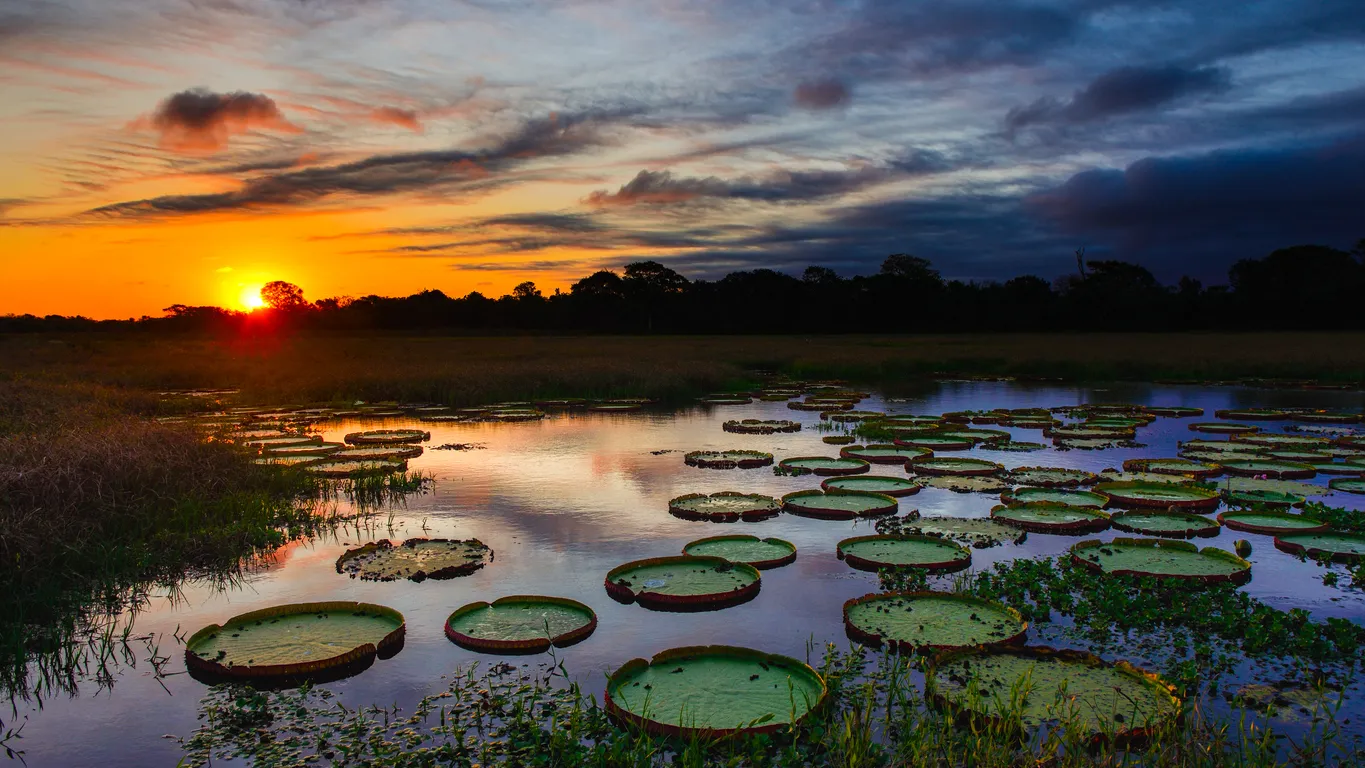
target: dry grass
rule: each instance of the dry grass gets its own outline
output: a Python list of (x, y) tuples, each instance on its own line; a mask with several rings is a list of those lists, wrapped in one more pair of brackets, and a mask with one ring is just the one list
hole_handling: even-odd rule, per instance
[(803, 376), (837, 376), (878, 383), (928, 373), (1054, 376), (1077, 379), (1214, 379), (1250, 377), (1365, 381), (1365, 333), (1268, 333), (1264, 334), (1057, 334), (905, 336), (647, 337), (490, 337), (312, 336), (217, 339), (133, 335), (13, 336), (0, 339), (0, 372), (106, 383), (131, 389), (241, 386), (248, 398), (272, 402), (399, 399), (464, 404), (537, 397), (626, 395), (679, 396), (744, 384), (755, 368), (776, 369)]

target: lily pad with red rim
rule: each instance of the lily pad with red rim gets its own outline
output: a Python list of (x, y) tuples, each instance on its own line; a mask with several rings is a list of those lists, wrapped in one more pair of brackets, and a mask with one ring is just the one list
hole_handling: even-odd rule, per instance
[(1246, 460), (1232, 460), (1223, 462), (1222, 466), (1225, 472), (1231, 475), (1246, 477), (1264, 477), (1274, 479), (1308, 479), (1316, 476), (1316, 470), (1310, 465), (1301, 463), (1266, 459), (1248, 459)]
[(922, 487), (953, 491), (959, 493), (998, 493), (1010, 489), (1009, 485), (998, 477), (990, 476), (921, 476), (915, 477), (914, 482)]
[(894, 440), (895, 445), (910, 448), (919, 448), (931, 451), (949, 451), (968, 450), (973, 447), (975, 441), (962, 437), (951, 437), (938, 434), (927, 434), (923, 435), (902, 435)]
[(566, 598), (522, 595), (501, 597), (491, 603), (480, 601), (466, 605), (453, 612), (445, 622), (444, 632), (452, 642), (472, 650), (504, 654), (515, 653), (542, 653), (553, 647), (567, 647), (587, 638), (597, 627), (597, 618), (592, 609), (580, 602)]
[(743, 434), (758, 434), (791, 433), (800, 431), (801, 427), (800, 422), (789, 420), (771, 420), (745, 419), (725, 421), (722, 426), (723, 430), (727, 432)]
[(781, 503), (769, 496), (728, 491), (709, 494), (688, 494), (669, 500), (669, 510), (671, 514), (684, 519), (718, 522), (757, 521), (775, 516), (781, 512)]
[(1054, 488), (1095, 484), (1100, 478), (1087, 470), (1054, 467), (1020, 467), (1008, 471), (1005, 476), (1006, 481), (1018, 485)]
[(1116, 538), (1108, 542), (1091, 540), (1078, 543), (1071, 548), (1073, 561), (1089, 570), (1112, 575), (1144, 576), (1207, 584), (1227, 582), (1240, 584), (1250, 578), (1251, 564), (1232, 553), (1211, 547), (1201, 549), (1187, 542), (1145, 538)]
[(710, 469), (746, 469), (767, 466), (773, 464), (773, 457), (770, 453), (748, 450), (726, 450), (720, 451), (704, 450), (690, 452), (684, 455), (684, 461), (687, 465)]
[(430, 432), (412, 429), (390, 429), (388, 430), (372, 430), (345, 434), (344, 441), (349, 444), (356, 445), (383, 445), (399, 443), (415, 443), (427, 441), (431, 437)]
[(870, 471), (870, 463), (864, 460), (848, 458), (814, 457), (793, 457), (781, 461), (778, 465), (782, 469), (799, 474), (813, 474), (819, 476), (839, 476), (861, 474)]
[(883, 568), (915, 568), (930, 571), (956, 571), (968, 567), (971, 562), (971, 551), (944, 538), (930, 536), (908, 535), (872, 535), (848, 538), (839, 542), (836, 551), (839, 558), (855, 569), (873, 571)]
[(1223, 470), (1220, 464), (1198, 461), (1182, 458), (1159, 458), (1157, 459), (1131, 459), (1124, 462), (1123, 467), (1124, 471), (1175, 475), (1201, 479), (1212, 477), (1222, 474)]
[(961, 457), (938, 457), (931, 456), (911, 460), (906, 466), (907, 470), (918, 475), (960, 476), (967, 477), (996, 475), (1003, 470), (1002, 465), (987, 460)]
[(761, 586), (761, 578), (758, 569), (743, 563), (735, 563), (722, 558), (682, 555), (638, 560), (615, 567), (605, 576), (604, 585), (609, 595), (623, 603), (635, 602), (644, 607), (664, 611), (700, 611), (721, 609), (746, 602), (758, 594)]
[(1314, 518), (1301, 515), (1261, 510), (1249, 510), (1247, 511), (1226, 511), (1218, 515), (1218, 521), (1230, 529), (1238, 531), (1271, 535), (1324, 532), (1330, 530), (1330, 525)]
[(1353, 563), (1365, 560), (1365, 536), (1355, 534), (1330, 532), (1310, 533), (1279, 534), (1273, 542), (1278, 549), (1293, 554), (1299, 554), (1314, 558), (1327, 557), (1336, 562)]
[(916, 494), (921, 488), (910, 478), (885, 476), (860, 475), (856, 476), (829, 478), (821, 482), (821, 488), (828, 493), (853, 492), (866, 493), (878, 493), (893, 497), (901, 497)]
[(885, 646), (902, 653), (939, 651), (969, 647), (991, 647), (1023, 642), (1028, 625), (1016, 610), (996, 602), (964, 595), (940, 592), (921, 591), (871, 594), (845, 602), (843, 612), (846, 634), (855, 641), (875, 647)]
[(829, 493), (813, 489), (789, 493), (782, 497), (782, 508), (789, 513), (822, 519), (849, 520), (859, 517), (870, 517), (894, 513), (898, 507), (897, 499), (884, 494), (846, 491)]
[(406, 470), (406, 460), (393, 458), (353, 459), (339, 459), (334, 455), (325, 457), (321, 462), (310, 463), (305, 467), (306, 471), (323, 477), (340, 479), (393, 473)]
[(785, 540), (774, 538), (760, 538), (748, 535), (729, 535), (703, 538), (691, 542), (684, 546), (682, 551), (684, 555), (718, 557), (734, 562), (745, 563), (759, 570), (764, 570), (783, 566), (795, 561), (797, 554), (796, 546)]
[(1110, 516), (1095, 509), (1042, 502), (1035, 502), (1026, 504), (1011, 506), (1000, 505), (992, 509), (990, 519), (1031, 532), (1076, 535), (1101, 531), (1110, 526)]
[(1187, 513), (1138, 509), (1113, 514), (1110, 521), (1113, 527), (1124, 532), (1167, 538), (1187, 538), (1216, 536), (1220, 530), (1219, 523), (1201, 516)]
[(1232, 435), (1251, 434), (1260, 430), (1256, 426), (1232, 422), (1199, 422), (1188, 425), (1191, 431), (1213, 434), (1227, 434)]
[(337, 573), (372, 581), (391, 581), (404, 578), (417, 582), (429, 579), (447, 579), (470, 574), (482, 568), (494, 558), (492, 550), (477, 539), (458, 540), (444, 539), (412, 538), (398, 544), (386, 539), (369, 543), (343, 553), (335, 563)]
[(931, 450), (923, 448), (905, 447), (892, 444), (873, 444), (864, 446), (858, 445), (851, 445), (840, 450), (840, 457), (858, 459), (876, 464), (885, 464), (904, 465), (905, 462), (913, 459), (933, 455)]
[(1022, 543), (1028, 534), (1020, 529), (1005, 525), (988, 518), (928, 517), (920, 517), (904, 526), (905, 532), (916, 535), (931, 536), (949, 539), (977, 549), (989, 548), (1006, 543)]
[(659, 653), (650, 660), (634, 658), (608, 676), (604, 707), (613, 718), (655, 735), (670, 738), (711, 740), (784, 731), (799, 725), (813, 711), (822, 707), (828, 695), (824, 681), (814, 669), (792, 658), (734, 646), (698, 646), (673, 649)]
[(1110, 505), (1131, 508), (1136, 507), (1198, 509), (1213, 509), (1220, 503), (1220, 496), (1218, 491), (1186, 483), (1129, 481), (1125, 482), (1101, 482), (1094, 489), (1110, 497)]
[(1002, 503), (1011, 506), (1038, 502), (1099, 509), (1107, 506), (1110, 497), (1096, 491), (1061, 488), (1031, 487), (1019, 487), (1001, 494)]
[(1329, 481), (1328, 486), (1331, 490), (1340, 491), (1353, 494), (1365, 494), (1365, 478), (1337, 478)]

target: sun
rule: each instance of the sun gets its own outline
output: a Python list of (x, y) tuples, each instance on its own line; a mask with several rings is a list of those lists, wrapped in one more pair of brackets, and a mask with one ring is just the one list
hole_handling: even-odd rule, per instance
[(239, 297), (240, 304), (248, 311), (252, 311), (265, 307), (265, 302), (261, 296), (261, 285), (249, 285), (244, 288)]

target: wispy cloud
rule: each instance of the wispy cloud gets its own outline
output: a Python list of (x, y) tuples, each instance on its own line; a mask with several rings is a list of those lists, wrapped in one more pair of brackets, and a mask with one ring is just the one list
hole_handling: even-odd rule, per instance
[(194, 89), (175, 94), (161, 102), (151, 114), (135, 121), (131, 127), (135, 130), (151, 130), (159, 133), (161, 146), (172, 151), (191, 152), (215, 152), (225, 148), (231, 136), (243, 134), (255, 129), (289, 133), (301, 133), (302, 129), (287, 120), (274, 101), (265, 95), (240, 91), (219, 94), (205, 89)]

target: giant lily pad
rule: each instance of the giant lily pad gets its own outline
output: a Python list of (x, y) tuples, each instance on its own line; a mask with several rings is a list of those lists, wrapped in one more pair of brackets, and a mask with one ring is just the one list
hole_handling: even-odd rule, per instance
[(1139, 507), (1197, 509), (1211, 509), (1219, 505), (1220, 497), (1217, 491), (1189, 484), (1175, 483), (1130, 481), (1101, 483), (1094, 489), (1109, 496), (1111, 504), (1122, 507)]
[(620, 602), (636, 602), (647, 608), (672, 611), (711, 610), (744, 603), (757, 595), (761, 586), (759, 570), (747, 564), (731, 562), (722, 558), (684, 555), (644, 559), (624, 564), (609, 571), (604, 582), (607, 593)]
[(921, 487), (908, 478), (884, 476), (862, 475), (847, 477), (834, 477), (822, 481), (821, 488), (830, 493), (849, 492), (876, 493), (894, 497), (908, 496), (918, 492)]
[(1347, 533), (1323, 532), (1313, 533), (1280, 534), (1274, 539), (1275, 546), (1283, 551), (1315, 558), (1322, 557), (1330, 557), (1333, 561), (1352, 563), (1365, 559), (1365, 536)]
[(1200, 417), (1204, 415), (1204, 409), (1195, 407), (1175, 406), (1151, 406), (1146, 409), (1151, 414), (1164, 417), (1182, 418), (1195, 417)]
[(1223, 440), (1195, 439), (1178, 443), (1182, 450), (1194, 450), (1207, 453), (1257, 455), (1261, 454), (1266, 448), (1246, 442)]
[(1319, 520), (1307, 516), (1275, 512), (1255, 510), (1251, 511), (1228, 511), (1220, 514), (1217, 519), (1231, 530), (1271, 535), (1325, 532), (1330, 529), (1329, 525)]
[(1313, 448), (1327, 445), (1330, 441), (1325, 437), (1302, 435), (1262, 433), (1245, 435), (1234, 438), (1239, 442), (1263, 447), (1282, 449), (1295, 448), (1300, 449)]
[(1009, 485), (999, 478), (990, 476), (919, 476), (914, 479), (916, 484), (922, 487), (933, 488), (961, 493), (999, 493), (1009, 489)]
[[(949, 652), (936, 658), (927, 674), (928, 699), (936, 705), (1004, 724), (1019, 715), (1025, 728), (1060, 720), (1087, 731), (1097, 740), (1110, 735), (1120, 744), (1140, 741), (1179, 716), (1181, 707), (1170, 686), (1157, 677), (1122, 662), (1111, 664), (1090, 653), (1037, 647)], [(1022, 711), (1015, 711), (1012, 690), (1020, 691)]]
[(365, 669), (378, 654), (387, 658), (401, 648), (406, 624), (400, 613), (384, 606), (346, 601), (334, 601), (277, 606), (239, 615), (230, 619), (223, 625), (212, 624), (197, 632), (186, 641), (186, 664), (190, 671), (213, 682), (220, 680), (260, 680), (320, 677), (330, 678)]
[(374, 430), (345, 434), (344, 441), (349, 444), (356, 445), (379, 445), (401, 443), (417, 443), (426, 441), (430, 439), (430, 432), (412, 429), (392, 429), (388, 430)]
[(1158, 539), (1138, 539), (1116, 538), (1109, 542), (1091, 540), (1078, 543), (1071, 549), (1073, 560), (1088, 569), (1101, 573), (1157, 577), (1201, 583), (1231, 582), (1240, 583), (1250, 578), (1251, 564), (1229, 552), (1211, 547), (1201, 549), (1187, 542)]
[(1302, 505), (1306, 500), (1304, 496), (1300, 495), (1269, 490), (1237, 490), (1223, 494), (1227, 503), (1233, 506), (1252, 507), (1260, 505), (1275, 507), (1288, 507)]
[(1114, 528), (1130, 533), (1167, 538), (1187, 538), (1216, 536), (1221, 526), (1216, 522), (1197, 515), (1177, 512), (1135, 510), (1122, 512), (1112, 516), (1110, 521)]
[(907, 469), (919, 475), (944, 476), (987, 476), (996, 474), (1004, 469), (1001, 465), (987, 460), (970, 458), (942, 457), (927, 457), (913, 460), (907, 464)]
[(976, 442), (964, 437), (950, 437), (935, 433), (922, 435), (901, 435), (894, 440), (895, 445), (908, 448), (918, 448), (933, 451), (946, 451), (969, 450)]
[(969, 567), (971, 560), (970, 550), (940, 537), (911, 535), (872, 535), (844, 539), (837, 544), (837, 556), (855, 569), (875, 571), (884, 568), (916, 568), (931, 571), (954, 571)]
[(254, 459), (253, 463), (258, 465), (281, 466), (292, 466), (297, 467), (315, 464), (324, 461), (326, 457), (322, 455), (289, 455), (277, 456), (268, 455)]
[(1237, 409), (1220, 409), (1215, 411), (1215, 417), (1222, 419), (1231, 419), (1261, 421), (1275, 421), (1289, 419), (1289, 413), (1279, 409), (1253, 408), (1241, 408)]
[(863, 446), (853, 445), (841, 449), (840, 457), (858, 459), (877, 464), (895, 464), (902, 465), (907, 461), (917, 458), (932, 455), (932, 451), (924, 448), (903, 447), (895, 445), (883, 445), (874, 444)]
[(827, 493), (820, 490), (804, 490), (790, 493), (782, 497), (782, 506), (785, 511), (795, 514), (824, 519), (846, 520), (858, 517), (868, 517), (893, 513), (899, 508), (896, 498), (883, 494), (859, 492), (841, 492)]
[(1104, 508), (1110, 500), (1107, 495), (1093, 491), (1042, 487), (1022, 487), (1001, 493), (1001, 500), (1004, 504), (1012, 506), (1039, 502), (1060, 505), (1095, 508)]
[(1353, 494), (1365, 494), (1365, 478), (1337, 478), (1329, 481), (1328, 487), (1332, 490), (1340, 491)]
[(1316, 476), (1316, 470), (1310, 465), (1300, 463), (1274, 460), (1258, 459), (1226, 461), (1221, 464), (1228, 474), (1245, 477), (1264, 477), (1274, 479), (1307, 479)]
[(1028, 625), (1016, 610), (995, 602), (964, 595), (924, 591), (920, 592), (872, 594), (846, 601), (843, 610), (846, 632), (853, 640), (876, 647), (887, 646), (903, 653), (945, 650), (976, 646), (988, 647), (1023, 642)]
[(793, 457), (781, 461), (779, 465), (782, 469), (799, 474), (814, 474), (818, 476), (838, 476), (860, 474), (868, 472), (870, 468), (869, 462), (860, 459), (846, 458), (812, 457)]
[(322, 437), (314, 435), (287, 435), (283, 436), (262, 437), (243, 440), (242, 445), (252, 448), (263, 449), (270, 449), (301, 445), (314, 445), (322, 443)]
[(1188, 428), (1192, 431), (1213, 434), (1224, 434), (1237, 435), (1250, 434), (1259, 431), (1258, 427), (1241, 423), (1227, 422), (1200, 422), (1190, 424)]
[(905, 525), (905, 531), (910, 534), (939, 537), (953, 540), (978, 549), (993, 547), (1007, 542), (1020, 543), (1026, 538), (1027, 534), (1019, 529), (999, 523), (987, 518), (921, 517)]
[(613, 717), (656, 735), (673, 738), (711, 740), (739, 735), (784, 731), (800, 723), (810, 712), (822, 706), (827, 694), (823, 679), (813, 669), (797, 660), (744, 648), (715, 645), (677, 648), (660, 653), (651, 660), (632, 659), (609, 676), (604, 707)]
[(781, 505), (775, 498), (762, 495), (726, 491), (710, 494), (689, 494), (672, 499), (669, 503), (669, 511), (676, 516), (687, 519), (721, 522), (734, 522), (740, 520), (755, 521), (770, 518), (780, 513)]
[(1123, 470), (1131, 472), (1145, 472), (1170, 475), (1175, 475), (1200, 479), (1216, 476), (1222, 473), (1222, 467), (1216, 463), (1209, 463), (1180, 458), (1161, 458), (1157, 459), (1133, 459), (1123, 462)]
[(684, 555), (719, 557), (732, 562), (745, 563), (761, 570), (779, 567), (795, 561), (797, 554), (796, 546), (782, 539), (772, 538), (760, 539), (756, 536), (744, 535), (712, 536), (696, 540), (684, 546), (683, 551)]
[(882, 412), (857, 410), (821, 412), (820, 419), (838, 423), (847, 423), (868, 421), (882, 418), (886, 415)]
[(392, 444), (390, 445), (381, 445), (345, 448), (328, 455), (333, 460), (405, 459), (414, 458), (423, 454), (424, 450), (423, 446), (408, 444)]
[(726, 450), (724, 451), (693, 451), (684, 455), (684, 460), (687, 465), (703, 468), (714, 469), (754, 468), (771, 465), (773, 461), (772, 454), (758, 451), (746, 450)]
[(1008, 482), (1018, 485), (1045, 487), (1070, 487), (1093, 484), (1099, 480), (1098, 476), (1088, 471), (1077, 469), (1049, 467), (1019, 467), (1008, 472), (1004, 477)]
[(725, 421), (722, 426), (724, 431), (733, 433), (748, 434), (794, 433), (800, 431), (801, 427), (800, 422), (789, 420), (770, 420), (745, 419)]
[(373, 542), (345, 552), (336, 561), (336, 571), (366, 580), (389, 581), (404, 578), (417, 582), (427, 579), (446, 579), (467, 575), (483, 567), (493, 559), (493, 551), (477, 539), (461, 540), (415, 538), (396, 544), (386, 539)]
[(575, 600), (553, 597), (517, 595), (500, 598), (491, 603), (480, 601), (463, 606), (452, 613), (445, 622), (445, 633), (450, 640), (468, 649), (498, 653), (542, 653), (553, 647), (567, 647), (588, 637), (597, 627), (597, 618), (591, 608)]
[(392, 458), (360, 459), (339, 459), (334, 456), (325, 457), (322, 462), (310, 463), (305, 467), (307, 471), (327, 478), (349, 478), (368, 475), (388, 474), (405, 470), (407, 465), (405, 460)]
[(1055, 440), (1126, 440), (1135, 437), (1135, 430), (1131, 428), (1096, 426), (1081, 424), (1075, 425), (1066, 425), (1044, 430), (1044, 435)]
[(986, 443), (981, 445), (981, 450), (994, 451), (1015, 452), (1019, 453), (1040, 451), (1045, 450), (1047, 446), (1041, 443), (1021, 441), (1005, 440)]
[(950, 429), (939, 432), (942, 437), (969, 439), (975, 444), (995, 442), (1009, 440), (1012, 435), (1008, 432), (1000, 430), (978, 429)]
[(1107, 514), (1091, 508), (1051, 504), (1044, 501), (1013, 506), (997, 506), (991, 510), (991, 519), (1031, 532), (1062, 534), (1078, 534), (1101, 531), (1109, 527), (1110, 522)]
[(320, 442), (322, 443), (308, 443), (292, 445), (265, 447), (264, 455), (273, 457), (294, 456), (323, 456), (336, 453), (344, 449), (346, 445), (339, 443)]

